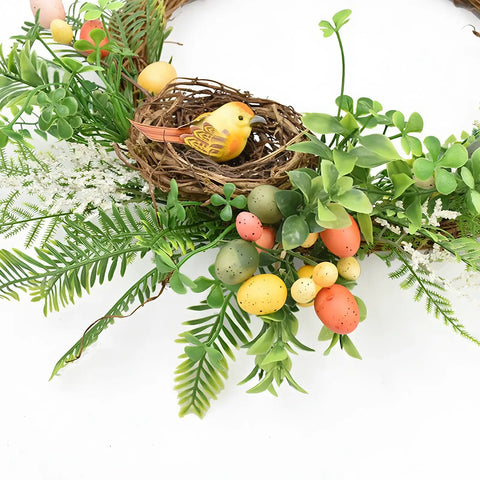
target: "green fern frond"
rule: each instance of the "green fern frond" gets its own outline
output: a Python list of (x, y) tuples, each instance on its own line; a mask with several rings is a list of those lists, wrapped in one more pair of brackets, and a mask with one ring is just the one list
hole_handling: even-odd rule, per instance
[(109, 28), (114, 39), (122, 47), (127, 48), (141, 56), (143, 61), (148, 64), (159, 60), (161, 55), (164, 42), (171, 30), (166, 28), (166, 21), (164, 15), (164, 6), (162, 1), (156, 0), (131, 0), (119, 11), (112, 12), (109, 23)]
[[(249, 316), (230, 303), (234, 294), (224, 292), (223, 301), (218, 312), (185, 322), (185, 324), (193, 327), (181, 335), (178, 341), (182, 343), (189, 342), (190, 344), (179, 358), (183, 360), (175, 371), (175, 388), (178, 392), (178, 400), (180, 408), (179, 416), (183, 416), (191, 412), (203, 418), (210, 405), (210, 401), (215, 399), (224, 386), (224, 381), (228, 375), (228, 364), (226, 358), (235, 359), (234, 352), (252, 336), (249, 326)], [(198, 306), (191, 309), (198, 311), (202, 311), (211, 309), (205, 301)]]
[(453, 330), (465, 338), (480, 346), (480, 341), (471, 335), (460, 322), (456, 317), (450, 301), (443, 295), (445, 288), (440, 283), (433, 280), (429, 277), (429, 273), (420, 268), (414, 269), (409, 262), (409, 260), (401, 248), (392, 243), (392, 249), (401, 264), (394, 272), (390, 273), (390, 278), (399, 280), (403, 278), (400, 286), (405, 289), (415, 288), (414, 299), (416, 301), (424, 300), (426, 309), (428, 313), (432, 313), (435, 317), (443, 320), (446, 325), (450, 325)]
[(450, 252), (474, 270), (480, 271), (480, 244), (476, 239), (468, 237), (460, 237), (452, 239), (438, 242), (439, 246)]

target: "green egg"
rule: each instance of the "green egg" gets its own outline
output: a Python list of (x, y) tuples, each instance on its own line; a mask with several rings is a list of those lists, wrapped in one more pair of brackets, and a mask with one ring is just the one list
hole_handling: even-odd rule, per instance
[(240, 239), (231, 241), (222, 247), (217, 255), (215, 262), (215, 272), (219, 280), (228, 285), (236, 285), (242, 283), (253, 275), (258, 267), (259, 263), (259, 254), (254, 243)]
[(279, 222), (283, 217), (275, 201), (275, 193), (280, 190), (274, 186), (265, 184), (255, 187), (250, 193), (247, 198), (248, 207), (249, 211), (258, 217), (263, 224), (274, 224)]

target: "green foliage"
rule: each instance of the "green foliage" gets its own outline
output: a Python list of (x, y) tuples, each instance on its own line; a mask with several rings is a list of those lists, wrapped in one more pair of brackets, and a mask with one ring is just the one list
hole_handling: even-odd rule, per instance
[(210, 200), (213, 206), (224, 206), (220, 212), (220, 218), (224, 221), (228, 221), (232, 219), (233, 213), (233, 208), (240, 209), (246, 208), (247, 200), (244, 195), (239, 195), (232, 198), (233, 192), (234, 194), (236, 188), (234, 184), (230, 183), (226, 183), (223, 187), (224, 197), (218, 194), (213, 194)]
[(267, 391), (276, 396), (275, 384), (279, 387), (285, 379), (289, 385), (302, 393), (307, 393), (294, 379), (291, 373), (292, 362), (289, 354), (296, 354), (294, 346), (305, 351), (314, 351), (299, 341), (296, 336), (298, 329), (298, 319), (286, 304), (282, 309), (275, 313), (259, 317), (264, 321), (262, 328), (256, 337), (244, 345), (249, 355), (255, 355), (255, 366), (248, 376), (239, 383), (244, 384), (258, 376), (258, 383), (249, 389), (246, 393), (258, 393)]
[[(403, 253), (399, 247), (392, 248), (392, 252), (397, 259), (401, 261), (401, 265), (389, 275), (391, 279), (401, 280), (401, 288), (406, 289), (415, 288), (414, 301), (419, 301), (424, 300), (426, 309), (428, 313), (433, 313), (435, 317), (443, 320), (445, 324), (450, 325), (456, 333), (480, 346), (480, 341), (467, 332), (465, 328), (455, 316), (453, 309), (449, 300), (444, 296), (445, 288), (436, 280), (432, 280), (428, 272), (421, 268), (413, 268), (407, 256)], [(477, 243), (477, 255), (480, 250)], [(381, 259), (383, 255), (378, 255)], [(389, 257), (388, 261), (392, 260)]]
[(197, 280), (197, 291), (204, 289), (210, 289), (207, 299), (197, 306), (191, 307), (191, 310), (204, 313), (204, 316), (190, 320), (184, 323), (192, 328), (180, 335), (179, 342), (188, 344), (185, 348), (185, 352), (178, 357), (183, 360), (175, 371), (175, 379), (180, 409), (179, 415), (183, 416), (191, 412), (203, 418), (210, 405), (210, 401), (217, 398), (218, 393), (224, 388), (224, 381), (227, 377), (228, 368), (227, 357), (235, 361), (234, 350), (247, 342), (251, 334), (249, 326), (249, 316), (235, 305), (232, 301), (234, 294), (225, 289), (218, 281), (202, 278)]

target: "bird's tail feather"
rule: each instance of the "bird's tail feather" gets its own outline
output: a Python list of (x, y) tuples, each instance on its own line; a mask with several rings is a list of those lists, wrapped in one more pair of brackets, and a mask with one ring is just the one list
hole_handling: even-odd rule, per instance
[(184, 143), (184, 141), (181, 137), (182, 134), (190, 133), (190, 127), (174, 128), (176, 127), (164, 127), (148, 125), (143, 124), (136, 122), (130, 120), (131, 124), (151, 140), (155, 141), (177, 143)]

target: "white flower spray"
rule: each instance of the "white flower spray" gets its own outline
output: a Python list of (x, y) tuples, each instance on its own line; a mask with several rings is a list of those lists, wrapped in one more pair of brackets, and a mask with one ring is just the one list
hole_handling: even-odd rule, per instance
[(130, 199), (123, 187), (128, 185), (133, 186), (139, 191), (148, 192), (148, 186), (135, 171), (129, 169), (107, 152), (105, 148), (91, 141), (88, 145), (60, 143), (53, 146), (49, 152), (34, 152), (34, 155), (26, 157), (18, 171), (0, 172), (0, 184), (3, 189), (19, 191), (24, 196), (33, 196), (37, 205), (53, 213), (68, 212), (82, 213), (91, 208), (109, 209), (114, 204), (118, 204)]

